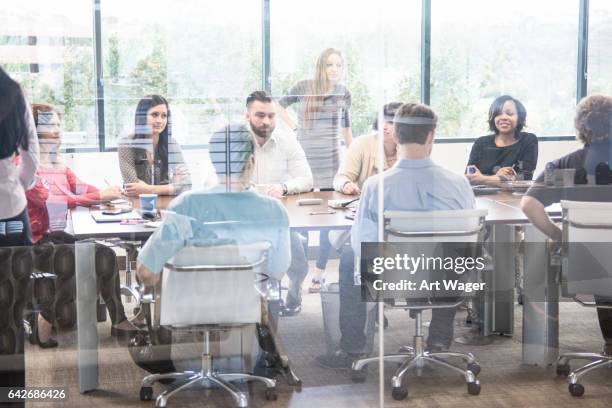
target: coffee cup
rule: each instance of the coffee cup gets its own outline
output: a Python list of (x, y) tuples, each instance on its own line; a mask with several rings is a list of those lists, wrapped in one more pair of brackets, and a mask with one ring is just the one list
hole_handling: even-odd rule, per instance
[(574, 185), (574, 180), (576, 169), (554, 169), (554, 185), (558, 187), (569, 187)]
[(157, 198), (157, 194), (139, 194), (140, 208), (143, 214), (151, 215), (155, 215), (157, 210), (156, 204)]

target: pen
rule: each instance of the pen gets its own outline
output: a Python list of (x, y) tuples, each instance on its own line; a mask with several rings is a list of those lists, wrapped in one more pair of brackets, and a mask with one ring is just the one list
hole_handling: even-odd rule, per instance
[[(125, 186), (121, 187), (120, 188), (120, 193), (122, 196), (126, 196), (125, 190)], [(106, 179), (104, 179), (105, 184), (109, 187), (112, 187), (108, 180)]]
[(345, 208), (350, 204), (360, 199), (360, 197), (358, 197), (356, 198), (351, 200), (347, 202), (340, 204), (340, 206)]
[(328, 210), (330, 211), (314, 211), (310, 212), (310, 215), (320, 215), (335, 214), (335, 211), (334, 211)]

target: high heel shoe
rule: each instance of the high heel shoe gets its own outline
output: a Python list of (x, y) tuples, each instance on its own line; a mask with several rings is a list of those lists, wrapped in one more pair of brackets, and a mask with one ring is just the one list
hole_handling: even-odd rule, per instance
[(58, 342), (54, 339), (50, 337), (47, 341), (41, 343), (38, 333), (38, 322), (39, 312), (35, 312), (33, 320), (31, 324), (31, 333), (29, 338), (30, 344), (37, 345), (43, 349), (54, 348), (58, 346)]

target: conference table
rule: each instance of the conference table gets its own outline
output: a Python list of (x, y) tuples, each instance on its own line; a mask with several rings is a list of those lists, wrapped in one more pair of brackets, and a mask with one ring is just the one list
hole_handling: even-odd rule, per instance
[[(488, 211), (485, 223), (489, 231), (490, 250), (493, 260), (493, 273), (488, 275), (484, 303), (482, 332), (485, 336), (500, 335), (512, 336), (514, 331), (514, 290), (515, 286), (516, 226), (523, 226), (525, 233), (525, 241), (536, 245), (525, 245), (524, 294), (523, 328), (522, 332), (523, 348), (523, 364), (546, 366), (554, 363), (558, 352), (558, 285), (548, 266), (548, 256), (542, 249), (546, 240), (545, 236), (532, 227), (520, 207), (521, 194), (510, 191), (501, 191), (492, 195), (476, 196), (476, 207)], [(347, 230), (352, 226), (351, 209), (329, 209), (327, 200), (348, 200), (355, 197), (335, 192), (325, 191), (299, 194), (280, 198), (289, 215), (290, 229), (303, 232), (319, 230), (323, 228)], [(127, 224), (118, 222), (98, 223), (92, 218), (89, 208), (79, 207), (71, 211), (67, 230), (78, 239), (103, 239), (111, 237), (144, 241), (156, 230), (142, 222)], [(97, 386), (97, 364), (93, 364), (93, 356), (83, 354), (84, 359), (91, 362), (80, 367), (95, 366), (95, 385), (92, 381), (93, 371), (81, 370), (88, 379), (81, 387), (82, 393)], [(157, 207), (163, 214), (173, 197), (163, 196), (158, 198)], [(321, 198), (321, 203), (317, 205), (299, 205), (299, 199)], [(82, 256), (80, 265), (83, 269), (93, 268), (91, 257)], [(546, 209), (551, 217), (559, 218), (561, 214), (559, 206)], [(130, 198), (131, 205), (135, 210), (139, 209), (138, 198)], [(79, 252), (77, 243), (77, 266), (79, 266)], [(90, 290), (88, 297), (97, 295)], [(88, 324), (85, 316), (81, 323)], [(96, 321), (93, 314), (90, 321)], [(253, 215), (257, 216), (255, 208)]]
[[(349, 200), (354, 197), (330, 191), (312, 192), (282, 197), (281, 201), (289, 213), (290, 227), (295, 230), (308, 231), (331, 227), (335, 229), (350, 229), (353, 221), (345, 217), (350, 213), (350, 209), (330, 209), (327, 204), (328, 200)], [(100, 239), (114, 237), (135, 240), (146, 240), (156, 229), (148, 227), (146, 222), (138, 222), (134, 224), (125, 224), (118, 222), (108, 222), (100, 223), (95, 221), (90, 213), (90, 209), (86, 207), (78, 207), (71, 211), (69, 232), (79, 239), (93, 238)], [(157, 209), (163, 213), (169, 205), (173, 198), (169, 196), (159, 196), (157, 202)], [(318, 205), (299, 205), (297, 201), (309, 198), (321, 198), (322, 202)], [(139, 199), (131, 197), (127, 199), (137, 212), (140, 208)], [(310, 213), (321, 213), (330, 210), (334, 214), (317, 214), (311, 215)], [(256, 208), (253, 213), (253, 218), (257, 217)]]
[[(349, 200), (356, 197), (335, 192), (325, 191), (304, 193), (283, 197), (280, 200), (289, 214), (290, 228), (303, 231), (318, 230), (322, 228), (345, 229), (350, 229), (353, 223), (352, 219), (347, 218), (351, 213), (351, 209), (329, 209), (328, 200)], [(79, 239), (92, 238), (99, 239), (113, 237), (136, 239), (145, 239), (153, 233), (155, 229), (146, 226), (146, 221), (130, 224), (125, 224), (118, 222), (96, 222), (90, 214), (90, 208), (84, 207), (78, 207), (70, 212), (69, 232)], [(529, 222), (519, 207), (520, 195), (516, 195), (510, 191), (502, 191), (495, 195), (476, 196), (476, 208), (487, 209), (486, 223), (491, 226), (524, 224)], [(173, 198), (169, 196), (159, 196), (157, 203), (157, 209), (162, 212), (166, 210)], [(298, 205), (301, 199), (321, 198), (322, 202), (317, 205)], [(129, 202), (136, 211), (140, 210), (139, 199), (130, 197)], [(552, 215), (560, 215), (553, 211)], [(328, 210), (333, 213), (325, 214)], [(254, 210), (254, 217), (258, 216)]]

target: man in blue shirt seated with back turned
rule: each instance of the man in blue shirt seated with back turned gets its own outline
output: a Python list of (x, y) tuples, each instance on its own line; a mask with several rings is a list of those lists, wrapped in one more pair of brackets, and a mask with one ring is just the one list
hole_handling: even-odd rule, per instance
[(232, 153), (244, 156), (243, 160), (232, 160), (232, 173), (230, 183), (226, 182), (226, 166), (222, 163), (215, 163), (220, 182), (218, 190), (228, 188), (230, 192), (189, 191), (182, 194), (172, 201), (160, 227), (148, 240), (139, 253), (137, 273), (142, 283), (148, 286), (154, 286), (165, 263), (185, 246), (213, 244), (218, 241), (229, 240), (242, 244), (264, 241), (271, 243), (269, 257), (268, 272), (274, 279), (280, 279), (285, 273), (291, 261), (289, 234), (289, 222), (287, 212), (277, 199), (259, 195), (254, 190), (248, 190), (253, 163), (253, 146), (251, 140), (232, 141), (232, 146), (238, 143), (244, 144), (244, 148)]
[[(267, 272), (270, 277), (280, 280), (289, 267), (291, 258), (288, 214), (278, 199), (259, 195), (253, 190), (249, 190), (252, 169), (254, 164), (252, 139), (248, 135), (228, 141), (215, 141), (215, 149), (211, 149), (211, 155), (219, 180), (219, 187), (215, 190), (224, 192), (190, 191), (183, 193), (172, 201), (161, 225), (144, 245), (138, 257), (137, 275), (142, 283), (147, 286), (154, 286), (159, 279), (164, 264), (185, 246), (212, 244), (231, 241), (237, 244), (245, 244), (259, 242), (269, 242), (271, 247), (268, 253), (268, 265)], [(273, 328), (267, 326), (269, 316), (262, 316), (262, 324), (258, 326), (259, 343), (264, 351), (256, 367), (266, 370), (263, 375), (276, 375), (275, 369), (287, 370), (286, 365), (279, 366), (280, 361), (276, 344), (270, 333)], [(170, 358), (169, 348), (159, 352), (159, 358), (168, 362)], [(164, 364), (163, 371), (174, 371), (170, 364)], [(168, 344), (170, 340), (166, 339), (162, 343)], [(261, 308), (263, 313), (268, 308)]]
[[(327, 367), (339, 369), (349, 369), (355, 359), (362, 357), (366, 342), (364, 331), (366, 319), (366, 304), (362, 302), (360, 287), (354, 283), (354, 254), (360, 255), (361, 242), (378, 242), (378, 223), (382, 221), (382, 215), (378, 213), (379, 182), (383, 181), (383, 210), (422, 211), (471, 209), (475, 207), (475, 198), (469, 183), (463, 175), (458, 175), (435, 164), (430, 158), (433, 145), (437, 117), (430, 107), (420, 104), (408, 103), (402, 105), (397, 111), (394, 118), (394, 139), (399, 146), (397, 162), (392, 168), (367, 180), (363, 187), (359, 207), (351, 233), (351, 248), (347, 247), (342, 253), (340, 263), (340, 328), (341, 332), (340, 349), (335, 354), (318, 357), (319, 363)], [(433, 309), (427, 346), (431, 352), (449, 348), (452, 341), (455, 309)]]

